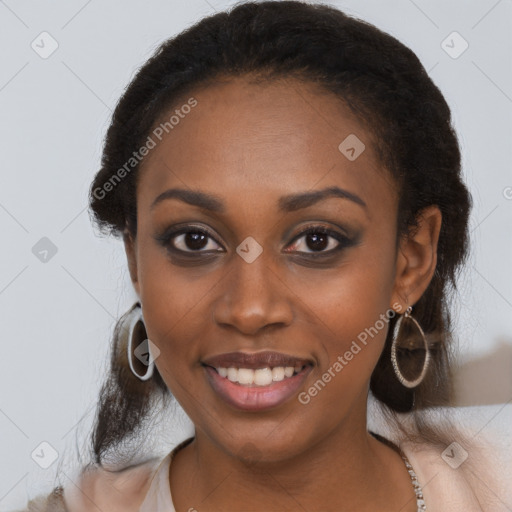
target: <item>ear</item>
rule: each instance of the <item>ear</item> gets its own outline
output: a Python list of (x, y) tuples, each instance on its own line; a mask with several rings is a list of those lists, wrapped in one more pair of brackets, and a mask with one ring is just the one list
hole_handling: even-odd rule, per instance
[(438, 207), (434, 205), (426, 208), (420, 212), (417, 218), (418, 226), (402, 238), (399, 245), (396, 266), (395, 280), (392, 301), (395, 310), (402, 313), (409, 306), (415, 304), (421, 297), (427, 288), (435, 272), (437, 261), (437, 248), (442, 219), (442, 215)]
[(133, 238), (127, 229), (123, 233), (123, 238), (128, 265), (130, 275), (132, 283), (138, 296), (140, 297), (140, 291), (138, 279), (137, 264), (137, 242)]

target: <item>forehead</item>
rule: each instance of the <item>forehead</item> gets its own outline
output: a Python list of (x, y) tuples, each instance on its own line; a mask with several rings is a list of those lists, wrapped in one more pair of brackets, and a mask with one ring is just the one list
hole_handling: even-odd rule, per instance
[[(312, 84), (307, 84), (291, 79), (262, 83), (252, 83), (246, 78), (240, 77), (223, 80), (191, 92), (174, 105), (172, 110), (161, 117), (164, 123), (174, 115), (172, 127), (168, 124), (160, 140), (151, 133), (156, 144), (142, 163), (138, 189), (138, 203), (145, 208), (165, 189), (177, 187), (205, 191), (224, 198), (227, 204), (242, 203), (248, 208), (266, 207), (283, 195), (334, 186), (339, 186), (371, 201), (374, 195), (389, 201), (394, 193), (388, 174), (377, 159), (371, 135), (358, 121), (345, 104), (332, 94)], [(182, 108), (190, 98), (197, 102), (193, 108)]]

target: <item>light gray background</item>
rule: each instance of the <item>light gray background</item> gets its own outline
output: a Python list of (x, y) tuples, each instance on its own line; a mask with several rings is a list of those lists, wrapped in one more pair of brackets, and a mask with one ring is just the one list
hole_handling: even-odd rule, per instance
[[(204, 16), (227, 7), (234, 2), (209, 0), (166, 1), (76, 0), (44, 1), (0, 0), (0, 108), (1, 116), (0, 227), (3, 235), (0, 256), (0, 308), (3, 362), (0, 374), (0, 510), (12, 509), (51, 484), (58, 463), (42, 471), (29, 455), (43, 440), (48, 442), (60, 453), (73, 450), (78, 426), (84, 432), (89, 428), (97, 393), (105, 368), (108, 346), (114, 322), (134, 301), (121, 242), (96, 237), (86, 211), (88, 186), (99, 164), (103, 139), (113, 107), (136, 69), (151, 55), (157, 45)], [(475, 200), (471, 219), (473, 250), (461, 288), (455, 317), (462, 362), (477, 358), (489, 360), (510, 358), (512, 339), (512, 283), (510, 267), (512, 260), (512, 143), (511, 1), (352, 0), (328, 2), (389, 32), (415, 51), (451, 106), (464, 157), (465, 176)], [(44, 60), (30, 46), (43, 30), (49, 32), (59, 45), (57, 51)], [(450, 58), (440, 44), (455, 30), (470, 44), (458, 59)], [(57, 253), (44, 264), (31, 251), (40, 238), (47, 237), (57, 246)], [(502, 382), (508, 396), (512, 397), (511, 382)]]

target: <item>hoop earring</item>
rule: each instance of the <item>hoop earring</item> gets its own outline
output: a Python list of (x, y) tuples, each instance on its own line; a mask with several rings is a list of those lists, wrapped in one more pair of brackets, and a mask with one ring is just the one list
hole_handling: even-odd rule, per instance
[(149, 339), (145, 338), (142, 342), (137, 341), (137, 346), (134, 353), (143, 364), (147, 366), (147, 370), (145, 374), (141, 375), (136, 372), (132, 358), (132, 349), (134, 341), (134, 335), (138, 327), (138, 324), (141, 323), (145, 331), (144, 319), (140, 305), (134, 309), (131, 317), (128, 332), (127, 355), (130, 369), (134, 375), (144, 382), (152, 377), (154, 370), (154, 359), (151, 352)]
[[(413, 388), (419, 385), (423, 380), (427, 372), (430, 360), (430, 353), (427, 340), (423, 330), (415, 318), (411, 316), (412, 306), (409, 306), (403, 315), (399, 317), (395, 326), (395, 331), (391, 348), (391, 359), (394, 371), (396, 376), (402, 385), (408, 388)], [(420, 333), (425, 347), (425, 358), (423, 364), (422, 370), (418, 378), (412, 381), (409, 380), (404, 377), (398, 365), (397, 357), (396, 355), (398, 334), (404, 317), (413, 321)]]

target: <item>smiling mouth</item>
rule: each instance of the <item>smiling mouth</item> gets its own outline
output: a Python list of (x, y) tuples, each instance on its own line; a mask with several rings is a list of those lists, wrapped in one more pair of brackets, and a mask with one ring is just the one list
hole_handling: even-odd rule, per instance
[(217, 374), (235, 384), (250, 387), (262, 387), (269, 386), (274, 383), (283, 381), (297, 375), (305, 369), (307, 365), (300, 364), (295, 366), (282, 366), (268, 367), (256, 369), (247, 368), (225, 367), (216, 367), (205, 365), (215, 370)]
[(240, 410), (256, 412), (275, 408), (287, 402), (298, 392), (313, 369), (314, 361), (308, 357), (267, 350), (256, 352), (237, 351), (210, 356), (202, 360), (201, 364), (205, 371), (208, 383), (215, 394), (231, 407)]
[(231, 407), (235, 409), (253, 413), (274, 409), (290, 401), (292, 397), (299, 392), (313, 368), (313, 364), (302, 364), (295, 367), (287, 366), (280, 366), (260, 368), (213, 367), (209, 365), (203, 364), (208, 382), (215, 394)]

